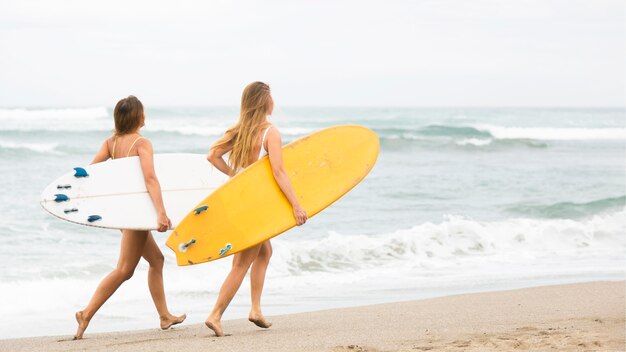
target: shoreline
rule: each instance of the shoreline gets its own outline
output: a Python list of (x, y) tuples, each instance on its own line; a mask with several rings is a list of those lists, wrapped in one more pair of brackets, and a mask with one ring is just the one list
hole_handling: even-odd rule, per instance
[(426, 299), (267, 317), (275, 325), (266, 330), (257, 328), (245, 319), (223, 321), (224, 330), (229, 336), (218, 338), (202, 324), (182, 325), (167, 331), (155, 329), (86, 334), (84, 340), (72, 341), (69, 335), (8, 339), (0, 340), (0, 351), (96, 351), (105, 350), (128, 351), (180, 350), (187, 351), (230, 351), (234, 350), (277, 351), (507, 351), (525, 350), (540, 351), (546, 350), (625, 351), (625, 301), (626, 281), (601, 281), (457, 295)]

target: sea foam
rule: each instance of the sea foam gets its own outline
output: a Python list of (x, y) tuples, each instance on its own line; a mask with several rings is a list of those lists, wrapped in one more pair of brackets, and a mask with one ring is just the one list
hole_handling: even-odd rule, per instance
[(600, 215), (582, 220), (558, 219), (530, 219), (520, 218), (489, 222), (472, 220), (466, 217), (449, 215), (440, 223), (424, 223), (413, 227), (379, 235), (342, 234), (331, 232), (323, 238), (292, 241), (276, 240), (273, 266), (284, 275), (295, 275), (311, 272), (336, 272), (355, 271), (386, 267), (395, 268), (401, 265), (437, 271), (437, 268), (454, 268), (460, 260), (479, 261), (496, 259), (513, 264), (523, 264), (531, 257), (542, 257), (557, 253), (568, 256), (582, 256), (604, 252), (608, 255), (620, 256), (626, 248), (626, 210)]
[(39, 153), (48, 154), (63, 154), (56, 148), (60, 145), (57, 143), (32, 143), (12, 142), (8, 142), (0, 141), (0, 154), (4, 151), (23, 151)]
[(622, 128), (560, 128), (538, 127), (529, 128), (521, 127), (507, 127), (491, 125), (479, 125), (475, 127), (479, 130), (487, 132), (496, 139), (525, 139), (548, 140), (622, 140), (626, 139), (626, 130)]
[(17, 108), (13, 109), (0, 109), (0, 121), (17, 119), (22, 120), (26, 119), (33, 120), (44, 120), (42, 119), (53, 120), (57, 119), (64, 120), (70, 119), (89, 120), (100, 119), (109, 117), (110, 115), (106, 108), (102, 107), (91, 107), (89, 108), (64, 108), (32, 109)]

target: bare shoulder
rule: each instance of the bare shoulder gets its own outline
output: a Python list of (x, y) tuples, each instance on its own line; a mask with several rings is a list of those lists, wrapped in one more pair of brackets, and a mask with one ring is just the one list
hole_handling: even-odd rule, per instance
[(274, 154), (279, 150), (282, 145), (282, 138), (279, 130), (273, 125), (271, 125), (268, 131), (265, 143), (266, 151), (267, 149), (268, 153), (272, 153), (272, 149), (274, 151), (273, 154)]
[(281, 134), (278, 128), (274, 125), (268, 125), (269, 129), (267, 133), (268, 138), (280, 138), (281, 136)]
[(144, 137), (139, 137), (136, 142), (136, 146), (152, 146), (152, 143), (148, 138)]
[(148, 139), (144, 137), (139, 137), (135, 143), (135, 147), (138, 153), (141, 150), (152, 151), (153, 147), (152, 142)]
[(152, 143), (151, 142), (149, 139), (149, 138), (143, 136), (139, 136), (137, 139), (137, 143), (142, 142)]
[(109, 152), (113, 149), (114, 135), (113, 135), (108, 138), (104, 140), (101, 146), (102, 150), (106, 148)]

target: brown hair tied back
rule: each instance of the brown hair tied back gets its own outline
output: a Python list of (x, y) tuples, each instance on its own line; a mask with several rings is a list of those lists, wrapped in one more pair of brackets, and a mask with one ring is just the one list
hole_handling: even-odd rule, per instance
[(115, 135), (122, 135), (132, 133), (138, 130), (144, 124), (144, 109), (142, 103), (136, 97), (132, 95), (120, 100), (116, 105), (114, 109)]

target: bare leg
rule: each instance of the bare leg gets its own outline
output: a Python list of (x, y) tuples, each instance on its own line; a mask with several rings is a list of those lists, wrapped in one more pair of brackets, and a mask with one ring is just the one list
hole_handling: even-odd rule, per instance
[(125, 281), (131, 278), (141, 256), (148, 233), (147, 231), (142, 231), (122, 230), (122, 236), (120, 254), (116, 268), (103, 279), (99, 285), (87, 306), (81, 311), (77, 312), (75, 316), (78, 323), (78, 329), (74, 339), (81, 339), (84, 332), (88, 325), (90, 320), (98, 310), (119, 287)]
[(161, 329), (167, 329), (173, 325), (181, 323), (185, 320), (186, 315), (178, 316), (171, 315), (168, 309), (164, 292), (163, 277), (162, 273), (163, 269), (164, 259), (163, 255), (155, 241), (151, 233), (149, 233), (146, 240), (143, 250), (142, 255), (149, 264), (148, 277), (148, 284), (153, 301), (159, 314)]
[(225, 336), (221, 327), (221, 317), (239, 288), (250, 266), (257, 256), (260, 249), (260, 245), (258, 245), (237, 253), (233, 257), (233, 262), (231, 270), (224, 282), (221, 288), (215, 305), (211, 313), (205, 322), (206, 326), (215, 332), (216, 336)]
[(269, 240), (262, 243), (257, 257), (252, 264), (250, 277), (251, 283), (251, 300), (252, 306), (249, 315), (249, 321), (262, 328), (268, 328), (273, 324), (267, 321), (263, 315), (260, 302), (263, 289), (266, 271), (272, 254), (272, 247)]

